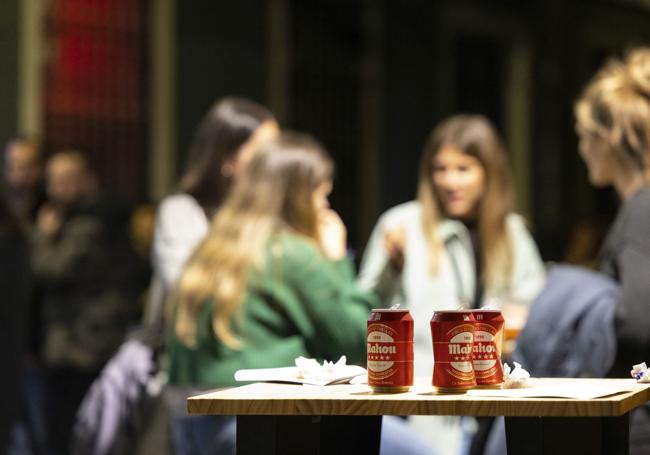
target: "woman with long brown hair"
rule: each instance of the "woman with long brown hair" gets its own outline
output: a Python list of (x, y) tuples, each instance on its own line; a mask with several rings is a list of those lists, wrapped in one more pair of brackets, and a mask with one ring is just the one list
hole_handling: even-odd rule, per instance
[(480, 115), (458, 115), (445, 120), (433, 130), (422, 154), (419, 169), (417, 200), (394, 207), (381, 216), (371, 236), (362, 261), (359, 280), (363, 287), (377, 292), (385, 305), (401, 302), (411, 309), (415, 322), (415, 375), (430, 375), (433, 362), (429, 324), (433, 311), (463, 307), (477, 308), (487, 303), (496, 307), (505, 302), (528, 303), (543, 285), (544, 269), (537, 248), (521, 217), (512, 213), (513, 198), (506, 155), (500, 138), (489, 120)]
[(276, 120), (266, 108), (251, 100), (238, 97), (226, 97), (215, 102), (197, 127), (190, 150), (186, 169), (173, 192), (162, 200), (157, 212), (152, 253), (152, 264), (154, 271), (150, 301), (144, 319), (151, 324), (162, 324), (162, 301), (176, 281), (183, 266), (196, 246), (207, 233), (210, 219), (219, 208), (242, 165), (249, 160), (252, 152), (258, 144), (276, 135), (279, 130)]
[[(609, 373), (611, 377), (625, 377), (633, 365), (650, 359), (650, 310), (648, 299), (650, 293), (650, 47), (633, 49), (622, 59), (612, 59), (604, 65), (587, 86), (575, 106), (576, 128), (579, 138), (579, 151), (588, 168), (590, 182), (596, 187), (613, 186), (621, 199), (622, 205), (606, 239), (600, 255), (600, 270), (615, 279), (621, 286), (620, 296), (616, 305), (614, 326), (618, 346), (614, 364)], [(632, 412), (630, 419), (630, 453), (650, 453), (650, 410), (647, 406)]]

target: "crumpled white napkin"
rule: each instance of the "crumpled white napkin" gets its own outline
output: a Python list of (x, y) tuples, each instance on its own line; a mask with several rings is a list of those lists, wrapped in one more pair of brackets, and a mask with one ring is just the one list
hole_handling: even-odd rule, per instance
[(340, 357), (336, 363), (329, 361), (324, 361), (321, 366), (314, 358), (299, 357), (295, 359), (295, 364), (299, 371), (299, 376), (304, 379), (317, 382), (322, 382), (336, 379), (342, 375), (344, 370), (346, 370), (346, 364), (347, 360), (345, 355)]
[(509, 365), (506, 363), (503, 364), (504, 375), (504, 379), (503, 388), (524, 388), (529, 387), (529, 382), (530, 376), (529, 372), (522, 368), (521, 364), (514, 362), (514, 369), (511, 369)]
[(635, 378), (638, 383), (650, 383), (650, 370), (647, 366), (645, 362), (638, 364), (633, 366), (631, 373), (632, 377)]

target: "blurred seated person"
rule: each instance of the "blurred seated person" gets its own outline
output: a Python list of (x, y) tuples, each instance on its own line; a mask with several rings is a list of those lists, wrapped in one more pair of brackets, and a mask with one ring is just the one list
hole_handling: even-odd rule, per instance
[(513, 212), (513, 190), (511, 185), (506, 152), (497, 131), (487, 118), (477, 115), (457, 115), (444, 121), (433, 130), (421, 156), (417, 195), (417, 200), (394, 207), (381, 216), (372, 233), (362, 260), (359, 280), (362, 287), (376, 291), (382, 299), (384, 307), (399, 302), (410, 308), (415, 320), (416, 363), (422, 367), (420, 374), (430, 374), (429, 367), (433, 361), (430, 345), (429, 321), (434, 310), (455, 309), (459, 307), (478, 308), (486, 304), (499, 307), (508, 304), (528, 304), (534, 299), (544, 283), (545, 271), (536, 245), (526, 226), (525, 219)]
[[(539, 324), (530, 326), (529, 336), (524, 338), (517, 355), (544, 360), (534, 367), (547, 372), (560, 371), (582, 376), (602, 369), (606, 377), (627, 378), (632, 366), (650, 359), (650, 204), (650, 48), (634, 48), (622, 58), (612, 58), (604, 64), (587, 84), (574, 106), (576, 132), (579, 140), (578, 152), (586, 165), (590, 183), (597, 188), (614, 188), (619, 200), (618, 212), (601, 245), (597, 263), (606, 280), (595, 274), (585, 280), (585, 271), (558, 272), (545, 289), (546, 299), (536, 303), (566, 310), (559, 318), (552, 310), (554, 327), (563, 327), (564, 332), (549, 333), (539, 329)], [(629, 412), (629, 454), (650, 454), (650, 404)], [(561, 344), (552, 342), (567, 334), (573, 338), (570, 348), (576, 359), (564, 352)], [(612, 363), (608, 362), (608, 351), (611, 345), (616, 345)], [(592, 311), (574, 311), (586, 301)], [(614, 300), (613, 317), (609, 320), (609, 303)], [(612, 329), (616, 343), (610, 343), (608, 329)], [(546, 360), (538, 354), (547, 350)], [(565, 316), (569, 317), (570, 325), (566, 326)], [(554, 293), (562, 298), (550, 299)], [(604, 330), (598, 326), (610, 323)], [(617, 284), (612, 292), (611, 281)], [(504, 453), (496, 450), (487, 453)]]
[(148, 323), (161, 324), (163, 310), (162, 301), (179, 277), (182, 268), (192, 252), (207, 233), (210, 219), (216, 213), (243, 164), (250, 159), (251, 152), (260, 143), (277, 135), (278, 127), (276, 120), (266, 108), (251, 100), (237, 97), (226, 97), (215, 102), (198, 125), (190, 150), (187, 168), (173, 192), (162, 200), (157, 212), (152, 255), (152, 264), (154, 271), (154, 285), (149, 307), (145, 316)]
[[(591, 185), (598, 187), (613, 187), (620, 199), (620, 209), (603, 243), (599, 258), (600, 270), (620, 284), (620, 295), (616, 305), (614, 323), (617, 345), (615, 360), (608, 377), (626, 377), (632, 365), (650, 360), (650, 304), (650, 61), (650, 47), (632, 49), (621, 59), (610, 59), (595, 75), (587, 85), (575, 105), (576, 129), (579, 140), (579, 152), (587, 167)], [(647, 405), (630, 413), (630, 454), (650, 454), (650, 407)]]
[[(157, 330), (164, 326), (164, 301), (177, 281), (184, 265), (194, 250), (208, 232), (210, 220), (219, 209), (244, 163), (248, 161), (258, 144), (278, 135), (279, 127), (272, 113), (265, 107), (247, 98), (228, 96), (215, 101), (197, 125), (189, 151), (186, 167), (179, 181), (168, 195), (159, 204), (155, 219), (155, 227), (151, 253), (151, 263), (153, 274), (143, 321), (150, 328)], [(165, 400), (171, 414), (184, 414), (186, 409), (184, 388), (166, 387)]]
[[(352, 262), (346, 255), (346, 229), (338, 215), (329, 208), (328, 195), (332, 187), (333, 163), (322, 148), (308, 137), (285, 133), (280, 138), (262, 145), (238, 177), (231, 192), (214, 218), (209, 232), (190, 258), (171, 297), (171, 334), (168, 345), (170, 383), (187, 386), (189, 395), (193, 390), (236, 385), (234, 374), (238, 369), (292, 366), (298, 356), (334, 360), (345, 354), (350, 363), (365, 364), (366, 348), (366, 321), (372, 308), (378, 304), (374, 295), (357, 288)], [(176, 415), (173, 425), (173, 436), (177, 454), (234, 454), (235, 432), (235, 417), (207, 416), (190, 416)], [(404, 437), (398, 451), (382, 453), (432, 453), (415, 436)], [(383, 420), (382, 444), (391, 439), (397, 418)]]
[[(497, 131), (489, 119), (479, 115), (456, 115), (445, 120), (433, 129), (421, 156), (416, 200), (393, 207), (380, 217), (372, 233), (362, 260), (359, 281), (362, 287), (377, 292), (386, 308), (398, 302), (410, 309), (414, 319), (414, 355), (416, 376), (430, 376), (433, 360), (429, 322), (435, 310), (453, 310), (459, 307), (476, 308), (486, 305), (503, 309), (506, 327), (516, 324), (521, 327), (525, 321), (528, 305), (543, 286), (545, 273), (539, 252), (523, 218), (513, 212), (513, 192), (505, 149)], [(459, 425), (452, 425), (450, 417), (415, 416), (409, 420), (416, 428), (452, 453), (460, 450), (461, 436)], [(435, 421), (446, 431), (431, 431)]]
[(4, 152), (4, 195), (11, 211), (21, 222), (30, 224), (35, 220), (38, 207), (43, 201), (45, 197), (43, 185), (43, 166), (40, 145), (37, 140), (24, 137), (16, 137), (7, 142)]
[[(49, 412), (49, 433), (55, 453), (67, 453), (71, 428), (76, 409), (90, 383), (122, 340), (126, 327), (135, 320), (137, 309), (132, 290), (127, 285), (132, 265), (128, 252), (128, 216), (124, 217), (124, 225), (116, 225), (123, 217), (99, 200), (95, 176), (89, 167), (86, 157), (77, 151), (56, 153), (48, 161), (46, 167), (47, 201), (40, 207), (35, 227), (32, 233), (32, 253), (31, 261), (35, 277), (41, 288), (41, 302), (43, 326), (43, 360), (46, 372), (46, 390)], [(123, 231), (126, 244), (122, 246), (118, 233)]]

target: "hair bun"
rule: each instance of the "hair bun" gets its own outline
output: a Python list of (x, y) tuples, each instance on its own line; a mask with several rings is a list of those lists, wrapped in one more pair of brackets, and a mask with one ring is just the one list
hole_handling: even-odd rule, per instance
[(636, 90), (645, 96), (650, 97), (650, 48), (637, 48), (630, 51), (627, 55), (626, 61), (627, 67), (628, 77)]

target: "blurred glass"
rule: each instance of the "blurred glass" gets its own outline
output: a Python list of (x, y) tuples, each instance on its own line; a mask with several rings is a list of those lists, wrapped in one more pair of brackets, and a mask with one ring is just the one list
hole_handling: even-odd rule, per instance
[(486, 299), (485, 306), (488, 307), (501, 309), (505, 321), (504, 325), (503, 352), (507, 355), (512, 353), (516, 347), (516, 340), (520, 333), (523, 329), (527, 320), (530, 308), (529, 301), (515, 297), (508, 293), (504, 293), (497, 297), (493, 297)]

